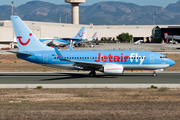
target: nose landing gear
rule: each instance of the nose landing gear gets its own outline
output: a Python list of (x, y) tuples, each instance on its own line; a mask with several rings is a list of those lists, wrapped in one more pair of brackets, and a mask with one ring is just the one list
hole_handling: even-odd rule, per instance
[(154, 71), (153, 74), (154, 77), (158, 76), (157, 75), (156, 71)]

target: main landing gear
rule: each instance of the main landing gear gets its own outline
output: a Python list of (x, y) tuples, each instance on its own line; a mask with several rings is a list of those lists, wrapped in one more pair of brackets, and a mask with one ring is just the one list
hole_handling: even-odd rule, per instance
[(157, 75), (156, 71), (154, 71), (153, 74), (154, 77), (158, 76)]
[(90, 77), (94, 77), (96, 74), (96, 72), (95, 71), (91, 71), (89, 74)]

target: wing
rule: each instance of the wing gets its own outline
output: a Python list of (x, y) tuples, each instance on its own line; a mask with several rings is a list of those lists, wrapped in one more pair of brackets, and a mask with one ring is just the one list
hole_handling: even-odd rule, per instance
[(93, 68), (97, 69), (102, 67), (104, 64), (102, 63), (89, 62), (85, 61), (81, 61), (69, 60), (65, 59), (65, 58), (59, 50), (55, 47), (54, 48), (55, 50), (57, 55), (58, 55), (59, 60), (71, 62), (75, 63), (74, 66), (76, 66), (86, 68)]

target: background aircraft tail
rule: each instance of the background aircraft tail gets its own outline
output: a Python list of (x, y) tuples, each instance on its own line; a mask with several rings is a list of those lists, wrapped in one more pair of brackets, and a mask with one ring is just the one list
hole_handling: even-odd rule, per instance
[(97, 34), (97, 32), (95, 32), (95, 34), (89, 39), (86, 41), (91, 41), (96, 40)]
[(19, 51), (39, 51), (48, 50), (52, 50), (52, 48), (51, 48), (40, 43), (40, 42), (32, 32), (24, 23), (19, 17), (20, 16), (11, 16), (11, 18), (13, 26), (17, 41), (19, 49)]
[(74, 37), (70, 39), (83, 39), (85, 27), (82, 27), (80, 31), (79, 31), (75, 37)]
[(97, 36), (97, 32), (94, 32), (96, 33), (92, 36), (92, 40), (95, 40)]
[(85, 31), (82, 39), (86, 39), (87, 31)]

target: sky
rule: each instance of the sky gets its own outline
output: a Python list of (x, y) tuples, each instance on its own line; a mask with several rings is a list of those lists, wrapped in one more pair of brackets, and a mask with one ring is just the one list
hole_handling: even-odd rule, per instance
[[(111, 0), (114, 1), (119, 1), (128, 3), (132, 3), (142, 6), (151, 5), (160, 6), (165, 8), (168, 4), (173, 3), (175, 3), (180, 0)], [(12, 5), (12, 3), (10, 2), (14, 1), (14, 6), (17, 7), (23, 4), (24, 4), (29, 1), (38, 1), (36, 0), (0, 0), (0, 6), (3, 5)], [(60, 5), (58, 4), (68, 4), (64, 2), (66, 1), (64, 0), (37, 0), (39, 1), (43, 1), (52, 3)], [(106, 1), (112, 1), (110, 0), (86, 0), (86, 3), (80, 4), (83, 5), (91, 5), (95, 3)]]

